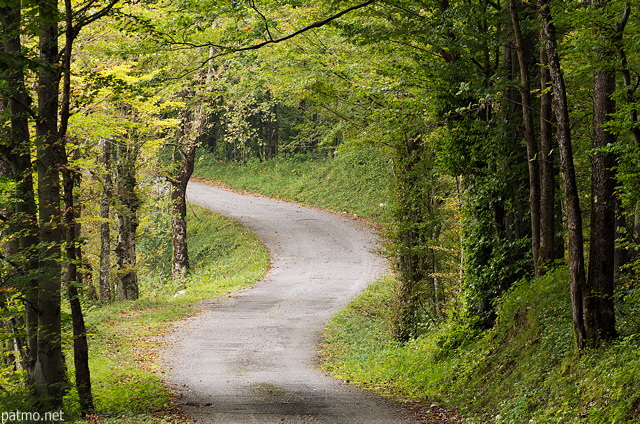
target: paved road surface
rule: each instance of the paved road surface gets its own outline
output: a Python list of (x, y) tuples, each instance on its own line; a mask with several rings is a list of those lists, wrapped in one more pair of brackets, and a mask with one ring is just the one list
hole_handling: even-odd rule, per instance
[(391, 424), (408, 422), (397, 404), (330, 378), (318, 370), (317, 346), (323, 326), (330, 317), (344, 306), (370, 282), (386, 270), (386, 262), (370, 251), (376, 247), (377, 240), (363, 224), (336, 215), (290, 203), (242, 195), (216, 187), (191, 182), (188, 189), (188, 200), (239, 221), (255, 232), (271, 253), (272, 267), (265, 279), (253, 287), (216, 301), (205, 302), (201, 314), (180, 324), (164, 360), (172, 387), (178, 396), (178, 405), (197, 423), (274, 423)]

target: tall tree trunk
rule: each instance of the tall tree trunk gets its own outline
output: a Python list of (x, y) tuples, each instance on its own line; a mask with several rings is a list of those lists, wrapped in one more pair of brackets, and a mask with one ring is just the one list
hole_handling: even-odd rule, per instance
[(117, 268), (116, 295), (119, 300), (136, 300), (139, 296), (136, 260), (136, 235), (138, 224), (138, 218), (139, 200), (137, 194), (136, 168), (135, 163), (137, 156), (137, 148), (123, 141), (118, 141), (116, 147), (117, 156), (116, 161), (116, 182), (117, 204), (116, 214), (117, 234), (117, 242), (115, 251)]
[(552, 117), (553, 113), (552, 104), (552, 98), (550, 90), (550, 77), (548, 69), (548, 61), (546, 48), (541, 45), (540, 52), (540, 116), (539, 120), (540, 126), (540, 237), (539, 263), (542, 268), (555, 259), (562, 259), (562, 254), (557, 258), (556, 251), (563, 253), (563, 248), (556, 249), (555, 220), (555, 169), (552, 151), (553, 135)]
[[(18, 235), (19, 250), (26, 256), (21, 268), (25, 283), (21, 288), (25, 309), (25, 322), (27, 337), (25, 362), (30, 378), (33, 383), (37, 352), (37, 325), (38, 281), (34, 274), (37, 264), (37, 247), (39, 243), (37, 213), (33, 180), (33, 169), (31, 161), (31, 142), (29, 126), (29, 111), (32, 101), (25, 86), (24, 63), (11, 68), (7, 73), (7, 92), (9, 101), (10, 127), (8, 142), (4, 150), (11, 167), (12, 178), (15, 182), (15, 213), (16, 221), (11, 230)], [(0, 18), (2, 22), (3, 47), (6, 53), (21, 57), (22, 51), (20, 34), (21, 22), (21, 6), (18, 0), (5, 2), (5, 7), (0, 8)]]
[(102, 150), (102, 163), (104, 168), (104, 172), (102, 176), (102, 194), (100, 204), (100, 258), (99, 281), (99, 291), (101, 303), (107, 304), (112, 302), (111, 279), (111, 244), (110, 221), (110, 207), (112, 199), (111, 157), (112, 144), (110, 139), (106, 138), (102, 138), (100, 142)]
[(516, 50), (520, 75), (520, 84), (519, 88), (523, 115), (524, 135), (526, 145), (529, 183), (529, 205), (531, 226), (532, 252), (535, 275), (541, 275), (543, 267), (540, 258), (540, 235), (541, 231), (540, 206), (540, 178), (538, 149), (534, 126), (528, 63), (526, 57), (525, 45), (521, 31), (517, 5), (515, 0), (510, 0), (510, 14), (515, 37)]
[[(601, 340), (613, 339), (616, 335), (613, 294), (614, 288), (614, 262), (615, 254), (616, 216), (615, 183), (614, 174), (615, 158), (614, 153), (602, 150), (615, 143), (616, 137), (606, 127), (612, 116), (617, 110), (612, 97), (616, 88), (616, 77), (614, 66), (616, 52), (611, 42), (615, 37), (617, 28), (605, 25), (595, 25), (596, 56), (600, 67), (594, 71), (593, 94), (593, 132), (592, 145), (596, 152), (592, 155), (591, 195), (591, 233), (587, 287), (587, 295), (585, 301), (585, 313), (587, 341), (588, 345), (595, 345)], [(595, 9), (606, 13), (607, 0), (596, 3)]]
[(584, 314), (584, 302), (586, 286), (585, 264), (583, 248), (584, 242), (582, 230), (582, 219), (579, 201), (573, 156), (566, 88), (558, 54), (556, 32), (547, 0), (538, 0), (538, 12), (543, 28), (543, 40), (546, 46), (549, 68), (553, 91), (553, 102), (557, 125), (557, 135), (564, 196), (566, 204), (566, 218), (568, 234), (568, 240), (570, 279), (573, 321), (575, 330), (577, 347), (581, 349), (585, 347), (586, 333)]
[(64, 191), (66, 243), (66, 261), (65, 282), (67, 286), (67, 293), (70, 305), (73, 331), (73, 344), (76, 386), (79, 396), (81, 412), (84, 416), (94, 411), (89, 364), (89, 353), (86, 328), (80, 300), (80, 296), (78, 288), (82, 286), (81, 278), (78, 272), (78, 266), (80, 255), (79, 238), (80, 234), (78, 220), (80, 213), (74, 197), (74, 187), (78, 186), (80, 181), (80, 174), (67, 164), (62, 170)]
[(38, 82), (38, 118), (36, 122), (36, 143), (40, 233), (40, 272), (38, 298), (38, 333), (37, 360), (35, 370), (35, 389), (42, 407), (56, 409), (62, 406), (62, 401), (66, 388), (66, 379), (61, 336), (61, 271), (60, 258), (62, 237), (60, 176), (62, 148), (57, 132), (59, 83), (60, 79), (58, 45), (58, 17), (57, 2), (50, 0), (39, 0), (38, 5), (39, 17), (40, 59), (43, 64), (39, 69)]
[(420, 210), (415, 205), (418, 187), (416, 185), (416, 167), (420, 160), (420, 154), (418, 144), (415, 140), (406, 140), (406, 146), (398, 146), (394, 173), (396, 184), (403, 189), (395, 191), (398, 197), (398, 233), (396, 237), (397, 261), (399, 284), (397, 298), (397, 323), (395, 327), (396, 338), (401, 342), (407, 342), (418, 335), (420, 294), (420, 284), (424, 277), (424, 273), (420, 256), (417, 251), (422, 241), (418, 229), (422, 217), (418, 215)]
[[(207, 117), (205, 110), (205, 98), (197, 95), (208, 91), (214, 75), (213, 61), (210, 61), (206, 74), (197, 76), (195, 84), (205, 84), (196, 91), (196, 99), (195, 104), (185, 107), (177, 135), (176, 153), (180, 162), (175, 178), (168, 178), (172, 188), (171, 198), (172, 202), (172, 244), (173, 250), (172, 279), (175, 283), (184, 284), (190, 268), (187, 237), (186, 204), (186, 191), (189, 180), (193, 174), (197, 149), (200, 145), (200, 138), (204, 131)], [(216, 53), (212, 47), (209, 52), (210, 58)]]
[(437, 267), (437, 258), (434, 250), (428, 246), (433, 246), (433, 240), (437, 239), (440, 228), (437, 215), (437, 201), (434, 197), (435, 187), (432, 169), (428, 163), (428, 152), (421, 137), (407, 138), (395, 145), (393, 170), (397, 209), (395, 211), (396, 232), (394, 244), (399, 283), (396, 299), (397, 317), (395, 327), (395, 336), (401, 342), (406, 342), (419, 335), (419, 326), (421, 322), (421, 307), (426, 312), (432, 313), (432, 318), (436, 318), (439, 308), (440, 290), (433, 276)]
[[(76, 387), (79, 397), (81, 411), (84, 416), (94, 411), (89, 364), (89, 351), (85, 323), (81, 305), (79, 289), (82, 285), (82, 279), (77, 269), (81, 258), (81, 251), (79, 239), (80, 233), (80, 225), (78, 221), (80, 214), (80, 207), (76, 205), (74, 194), (74, 188), (80, 185), (81, 178), (80, 173), (69, 164), (66, 148), (67, 130), (70, 116), (71, 90), (71, 59), (73, 44), (79, 30), (73, 26), (73, 12), (71, 0), (65, 0), (65, 44), (61, 59), (63, 76), (62, 85), (62, 96), (60, 108), (60, 123), (58, 131), (58, 137), (61, 144), (63, 167), (61, 167), (63, 179), (64, 217), (66, 256), (65, 282), (67, 286), (67, 293), (70, 305), (73, 331), (73, 343)], [(78, 154), (76, 149), (74, 156)]]

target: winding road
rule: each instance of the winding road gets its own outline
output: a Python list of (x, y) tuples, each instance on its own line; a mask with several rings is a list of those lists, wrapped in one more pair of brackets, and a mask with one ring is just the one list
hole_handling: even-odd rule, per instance
[(196, 423), (273, 423), (392, 424), (410, 422), (398, 404), (330, 378), (318, 369), (317, 347), (323, 326), (332, 315), (343, 307), (387, 268), (385, 261), (373, 252), (378, 241), (367, 226), (337, 215), (291, 203), (240, 194), (217, 187), (191, 182), (188, 188), (187, 200), (239, 221), (255, 233), (271, 252), (272, 266), (264, 280), (251, 287), (223, 298), (203, 303), (201, 314), (180, 323), (163, 361), (179, 407)]

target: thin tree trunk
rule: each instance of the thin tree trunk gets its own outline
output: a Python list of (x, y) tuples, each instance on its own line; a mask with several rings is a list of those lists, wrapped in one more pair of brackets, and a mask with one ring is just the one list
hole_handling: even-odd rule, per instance
[(79, 212), (73, 194), (73, 190), (80, 178), (78, 173), (68, 167), (62, 169), (64, 189), (66, 244), (67, 263), (65, 275), (65, 281), (67, 285), (67, 293), (71, 310), (71, 318), (73, 330), (73, 360), (75, 367), (76, 386), (80, 400), (80, 410), (84, 416), (94, 411), (93, 396), (91, 392), (91, 374), (89, 370), (89, 345), (87, 341), (87, 331), (84, 321), (78, 288), (81, 284), (78, 268), (79, 253), (78, 240), (80, 234), (78, 222)]
[[(200, 145), (200, 138), (205, 129), (206, 117), (203, 98), (199, 98), (194, 105), (188, 107), (184, 110), (177, 136), (177, 144), (176, 151), (179, 156), (180, 163), (176, 177), (168, 179), (172, 187), (171, 199), (172, 203), (172, 244), (173, 250), (172, 279), (175, 283), (183, 284), (190, 270), (187, 236), (186, 205), (186, 191), (189, 180), (193, 174), (197, 149)], [(195, 84), (204, 82), (204, 91), (208, 91), (215, 72), (211, 60), (205, 74), (196, 79)], [(215, 51), (212, 47), (209, 52), (210, 56), (214, 55)]]
[(555, 222), (555, 170), (552, 152), (553, 129), (552, 122), (553, 111), (552, 106), (552, 98), (550, 90), (550, 77), (548, 69), (548, 60), (545, 46), (541, 46), (540, 53), (540, 88), (541, 92), (540, 99), (540, 191), (540, 240), (539, 263), (542, 268), (555, 259), (561, 259), (556, 257), (556, 251), (561, 249), (556, 249)]
[(172, 275), (172, 280), (179, 285), (184, 285), (190, 269), (187, 240), (186, 205), (186, 184), (173, 184), (171, 196), (172, 204), (172, 240), (173, 252)]
[[(29, 125), (29, 111), (32, 101), (25, 86), (24, 65), (12, 67), (7, 73), (7, 88), (9, 96), (10, 128), (8, 144), (4, 150), (11, 166), (12, 178), (15, 182), (15, 213), (17, 221), (14, 225), (13, 231), (17, 234), (20, 251), (25, 254), (25, 261), (22, 265), (22, 274), (26, 276), (22, 292), (25, 306), (26, 346), (25, 362), (31, 382), (33, 383), (37, 353), (37, 323), (38, 281), (33, 273), (37, 266), (37, 246), (39, 242), (37, 214), (33, 178), (33, 168), (31, 162), (31, 143)], [(19, 1), (6, 2), (6, 7), (0, 9), (4, 50), (9, 54), (21, 55), (22, 51), (20, 35), (21, 19), (21, 10)]]
[(266, 148), (266, 159), (272, 159), (278, 155), (279, 143), (279, 127), (276, 101), (272, 99), (271, 93), (268, 90), (267, 95), (267, 100), (271, 102), (270, 112), (267, 117), (267, 121), (265, 122)]
[(104, 172), (102, 176), (102, 195), (100, 203), (100, 256), (99, 285), (100, 301), (104, 304), (112, 303), (111, 278), (111, 245), (110, 222), (110, 208), (112, 197), (111, 158), (111, 139), (103, 138), (100, 142), (102, 149), (102, 163), (104, 167)]
[[(624, 96), (625, 102), (629, 105), (635, 103), (637, 98), (635, 94), (638, 87), (638, 83), (633, 84), (631, 70), (629, 65), (623, 38), (624, 30), (631, 14), (631, 4), (627, 3), (621, 19), (618, 24), (617, 33), (615, 37), (615, 44), (621, 64), (622, 81), (625, 88)], [(640, 147), (640, 135), (639, 116), (637, 108), (632, 107), (629, 112), (630, 130), (636, 147)], [(633, 218), (632, 236), (637, 240), (640, 239), (640, 202), (635, 207)], [(617, 262), (616, 270), (625, 263), (631, 260), (638, 253), (627, 250), (623, 256), (623, 260)]]
[(90, 370), (88, 362), (89, 353), (86, 330), (78, 289), (81, 285), (80, 277), (78, 273), (79, 249), (79, 226), (77, 222), (79, 217), (79, 208), (76, 204), (74, 197), (74, 187), (79, 185), (80, 175), (68, 165), (62, 169), (63, 176), (65, 211), (66, 247), (66, 266), (65, 279), (71, 312), (73, 336), (74, 359), (76, 386), (79, 396), (81, 412), (85, 415), (93, 412), (94, 408), (91, 386)]
[[(634, 94), (638, 87), (638, 85), (633, 83), (625, 48), (623, 38), (624, 29), (630, 17), (631, 11), (631, 6), (628, 2), (619, 23), (614, 38), (615, 43), (621, 63), (622, 80), (626, 91), (625, 93), (626, 101), (633, 104), (634, 98)], [(640, 128), (636, 125), (639, 121), (638, 114), (638, 110), (635, 108), (631, 108), (629, 112), (629, 119), (633, 125), (631, 127), (631, 132), (636, 146), (640, 146)]]
[(187, 110), (183, 116), (177, 142), (178, 142), (177, 150), (180, 156), (180, 165), (176, 177), (170, 180), (172, 187), (172, 195), (171, 193), (173, 211), (172, 216), (173, 242), (173, 256), (172, 277), (174, 282), (183, 283), (188, 274), (190, 265), (189, 260), (187, 238), (186, 207), (186, 191), (188, 183), (194, 169), (196, 151), (199, 145), (199, 138), (203, 130), (206, 117), (202, 105), (198, 105), (194, 110)]
[(74, 194), (74, 188), (80, 185), (80, 173), (70, 166), (66, 150), (66, 136), (70, 115), (71, 83), (71, 59), (73, 44), (79, 29), (73, 27), (73, 12), (71, 0), (65, 0), (65, 46), (61, 57), (63, 77), (58, 136), (62, 156), (59, 160), (64, 161), (64, 165), (61, 169), (63, 178), (63, 195), (65, 207), (64, 216), (66, 248), (66, 262), (65, 279), (70, 306), (73, 332), (73, 341), (76, 388), (78, 393), (81, 412), (84, 416), (94, 411), (89, 364), (89, 351), (85, 324), (78, 289), (82, 284), (81, 277), (78, 272), (78, 266), (81, 257), (79, 240), (80, 232), (80, 225), (78, 221), (80, 214), (80, 207), (76, 205)]
[[(607, 340), (616, 337), (614, 304), (613, 300), (615, 263), (616, 208), (614, 171), (615, 161), (614, 153), (602, 150), (615, 143), (617, 137), (605, 128), (616, 110), (615, 103), (612, 98), (616, 88), (616, 75), (612, 64), (616, 56), (613, 46), (607, 47), (615, 36), (616, 28), (606, 28), (602, 25), (595, 25), (598, 64), (603, 66), (594, 71), (593, 94), (593, 122), (594, 130), (592, 145), (595, 151), (592, 157), (592, 165), (591, 186), (592, 190), (591, 205), (591, 233), (587, 287), (587, 295), (585, 301), (585, 313), (587, 341), (588, 345), (595, 345), (601, 340)], [(600, 1), (595, 6), (596, 10), (604, 11), (607, 1)]]
[(116, 256), (117, 274), (116, 295), (119, 300), (138, 300), (139, 294), (136, 261), (136, 235), (138, 224), (138, 216), (139, 200), (136, 192), (137, 186), (135, 161), (137, 157), (137, 147), (126, 145), (123, 141), (117, 143), (116, 176), (116, 189), (118, 206), (116, 210), (117, 240), (115, 252)]
[(568, 107), (566, 93), (566, 89), (557, 48), (556, 31), (547, 0), (538, 0), (538, 11), (542, 24), (544, 42), (546, 46), (549, 65), (549, 70), (554, 95), (553, 100), (554, 108), (557, 124), (557, 135), (560, 158), (560, 164), (563, 183), (563, 192), (566, 204), (566, 217), (568, 234), (569, 264), (573, 322), (576, 335), (576, 344), (579, 349), (585, 348), (586, 330), (584, 316), (584, 302), (586, 286), (585, 264), (583, 248), (584, 244), (582, 229), (582, 222), (573, 157)]
[(521, 31), (517, 5), (515, 0), (510, 0), (510, 14), (515, 37), (516, 49), (520, 74), (520, 92), (523, 118), (524, 132), (527, 154), (529, 185), (529, 203), (531, 227), (532, 247), (533, 264), (536, 275), (541, 275), (543, 267), (539, 256), (541, 227), (540, 210), (540, 175), (538, 157), (538, 149), (533, 120), (528, 64), (526, 58), (524, 41)]

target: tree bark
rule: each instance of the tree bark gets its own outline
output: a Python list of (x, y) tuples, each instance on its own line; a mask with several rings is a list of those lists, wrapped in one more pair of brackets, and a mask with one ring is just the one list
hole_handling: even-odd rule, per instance
[[(593, 130), (592, 145), (595, 150), (592, 157), (591, 194), (591, 216), (590, 225), (591, 233), (587, 287), (587, 293), (585, 301), (585, 312), (587, 344), (596, 345), (602, 340), (608, 340), (616, 337), (614, 302), (613, 303), (616, 223), (615, 179), (614, 175), (615, 157), (610, 151), (602, 150), (616, 143), (616, 136), (607, 130), (606, 126), (617, 108), (612, 98), (616, 88), (616, 75), (613, 64), (617, 53), (610, 42), (615, 38), (616, 28), (603, 25), (595, 25), (595, 36), (597, 62), (600, 67), (594, 71), (593, 90)], [(608, 1), (600, 1), (595, 5), (595, 9), (604, 12)]]
[[(624, 100), (628, 106), (637, 102), (637, 97), (635, 93), (639, 86), (637, 78), (635, 84), (632, 80), (632, 72), (629, 65), (624, 42), (624, 29), (631, 15), (631, 4), (627, 3), (622, 15), (622, 17), (618, 24), (617, 32), (615, 36), (615, 45), (621, 65), (621, 69), (622, 81), (625, 89), (624, 94)], [(630, 130), (636, 147), (640, 147), (640, 136), (639, 115), (636, 107), (632, 107), (629, 111)], [(616, 273), (621, 266), (629, 262), (637, 256), (637, 252), (626, 249), (617, 253)], [(636, 204), (633, 213), (632, 232), (631, 236), (636, 240), (640, 239), (640, 204)], [(620, 238), (626, 237), (620, 233)], [(623, 221), (625, 218), (619, 218)], [(621, 217), (621, 213), (617, 215)]]
[[(556, 171), (552, 151), (553, 151), (552, 98), (550, 90), (550, 77), (548, 69), (548, 61), (546, 48), (541, 45), (540, 54), (540, 88), (541, 92), (540, 99), (540, 184), (540, 239), (539, 262), (541, 268), (555, 259), (562, 259), (564, 250), (561, 245), (558, 249), (555, 234), (556, 226), (555, 209), (555, 175)], [(560, 251), (560, 256), (555, 252)]]
[(180, 164), (176, 177), (169, 179), (173, 188), (171, 194), (172, 204), (173, 256), (172, 277), (174, 282), (182, 284), (189, 273), (189, 260), (187, 238), (186, 207), (186, 191), (188, 183), (194, 169), (196, 151), (199, 145), (199, 138), (203, 131), (206, 116), (202, 105), (197, 105), (194, 110), (187, 108), (181, 120), (180, 129), (177, 136), (177, 146), (176, 150), (180, 158)]
[(396, 297), (397, 319), (395, 326), (395, 336), (401, 342), (406, 342), (420, 335), (421, 312), (430, 313), (432, 318), (437, 318), (439, 313), (440, 289), (434, 275), (438, 266), (438, 259), (435, 251), (430, 247), (438, 237), (440, 229), (439, 218), (437, 214), (438, 202), (435, 198), (436, 187), (434, 173), (429, 164), (428, 152), (421, 137), (408, 137), (403, 141), (396, 143), (394, 147), (395, 154), (393, 168), (397, 208), (394, 213), (397, 226), (394, 245), (399, 282), (398, 292)]
[(418, 313), (420, 301), (420, 283), (425, 277), (425, 271), (420, 256), (417, 251), (422, 241), (418, 228), (422, 218), (419, 213), (419, 209), (415, 203), (417, 199), (420, 188), (416, 179), (417, 172), (415, 168), (419, 165), (422, 153), (419, 141), (409, 139), (396, 148), (397, 154), (394, 169), (394, 176), (397, 186), (402, 189), (395, 190), (398, 197), (398, 234), (396, 238), (397, 250), (397, 266), (399, 278), (399, 284), (397, 298), (397, 309), (398, 321), (395, 328), (396, 338), (404, 344), (417, 336), (419, 320)]
[(137, 147), (130, 145), (124, 141), (118, 141), (116, 145), (116, 182), (117, 204), (116, 212), (117, 240), (115, 251), (117, 268), (116, 289), (116, 295), (119, 300), (138, 300), (139, 294), (136, 261), (136, 235), (138, 224), (138, 211), (140, 202), (137, 195), (136, 162), (138, 151)]
[(79, 238), (80, 234), (78, 220), (80, 213), (74, 197), (74, 188), (80, 183), (80, 174), (67, 164), (62, 170), (64, 191), (66, 243), (66, 263), (65, 282), (67, 286), (67, 293), (70, 304), (72, 322), (74, 358), (76, 386), (79, 396), (81, 413), (85, 415), (94, 411), (89, 364), (89, 352), (86, 328), (80, 300), (79, 288), (82, 284), (78, 269), (80, 255)]
[(60, 79), (58, 44), (58, 17), (57, 2), (50, 0), (39, 0), (38, 5), (39, 18), (40, 59), (44, 65), (39, 68), (38, 79), (38, 117), (36, 121), (36, 142), (40, 235), (40, 272), (38, 298), (38, 326), (37, 359), (35, 370), (35, 390), (42, 408), (59, 409), (62, 405), (62, 401), (66, 388), (66, 374), (62, 350), (61, 329), (61, 257), (62, 229), (60, 205), (61, 197), (60, 183), (61, 155), (61, 141), (57, 134), (59, 85)]
[(190, 270), (187, 238), (186, 207), (186, 184), (179, 183), (172, 186), (171, 201), (172, 199), (172, 244), (173, 248), (172, 279), (174, 283), (183, 286)]
[(538, 158), (538, 149), (534, 126), (528, 63), (526, 57), (525, 46), (520, 26), (518, 7), (515, 0), (510, 0), (510, 13), (515, 39), (516, 50), (520, 75), (520, 84), (519, 88), (523, 115), (524, 136), (526, 145), (529, 183), (529, 204), (531, 227), (533, 266), (536, 275), (541, 275), (543, 268), (540, 258), (540, 235), (541, 231), (540, 206), (540, 174)]
[[(17, 234), (20, 251), (25, 255), (25, 261), (22, 265), (21, 273), (26, 276), (24, 285), (20, 288), (24, 297), (26, 336), (26, 355), (24, 359), (30, 378), (33, 384), (37, 352), (37, 325), (38, 281), (33, 273), (37, 267), (37, 246), (39, 242), (37, 213), (33, 177), (33, 167), (31, 161), (31, 142), (29, 126), (29, 117), (32, 100), (25, 86), (24, 63), (7, 71), (7, 89), (10, 117), (10, 128), (8, 142), (3, 150), (11, 166), (12, 178), (15, 182), (15, 214), (16, 220), (11, 231)], [(18, 0), (7, 2), (5, 7), (0, 9), (0, 18), (2, 22), (4, 52), (22, 57), (22, 49), (20, 36), (21, 20), (21, 6)]]
[(265, 127), (266, 144), (265, 149), (265, 156), (267, 160), (275, 158), (278, 154), (279, 146), (279, 132), (278, 113), (278, 109), (276, 101), (272, 99), (271, 93), (268, 90), (267, 95), (267, 100), (272, 103), (266, 122), (264, 123)]
[(102, 163), (104, 168), (104, 172), (102, 176), (102, 195), (100, 203), (100, 256), (99, 285), (100, 301), (104, 304), (112, 303), (111, 279), (111, 243), (110, 220), (110, 207), (112, 199), (111, 157), (111, 151), (112, 147), (110, 139), (102, 138), (100, 142), (102, 150)]
[(549, 3), (545, 0), (538, 0), (538, 12), (543, 28), (543, 40), (546, 46), (549, 68), (553, 91), (553, 102), (557, 125), (557, 135), (564, 196), (566, 204), (566, 218), (568, 234), (569, 265), (573, 321), (576, 337), (577, 348), (581, 349), (585, 347), (586, 331), (584, 316), (584, 302), (586, 287), (585, 265), (583, 248), (584, 244), (582, 229), (582, 219), (579, 201), (573, 156), (566, 88), (557, 48), (556, 30), (553, 23)]

